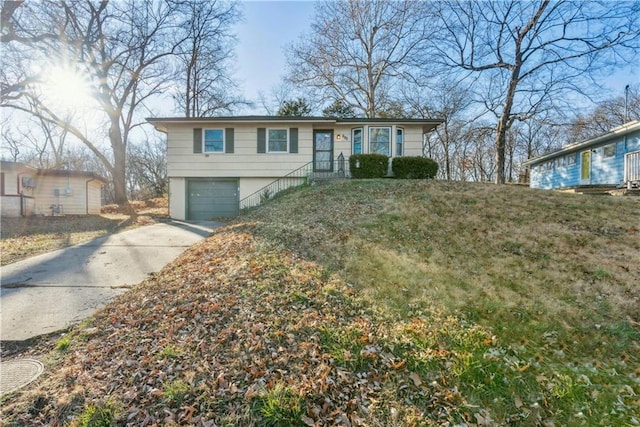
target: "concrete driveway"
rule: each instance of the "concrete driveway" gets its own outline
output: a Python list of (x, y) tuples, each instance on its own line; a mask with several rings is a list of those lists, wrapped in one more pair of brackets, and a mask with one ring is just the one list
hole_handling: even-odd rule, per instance
[(151, 273), (158, 271), (179, 255), (188, 247), (208, 236), (219, 223), (211, 222), (188, 223), (173, 221), (143, 227), (97, 239), (90, 242), (37, 256), (2, 267), (0, 297), (0, 341), (19, 341), (65, 328), (87, 317), (132, 286), (141, 282)]

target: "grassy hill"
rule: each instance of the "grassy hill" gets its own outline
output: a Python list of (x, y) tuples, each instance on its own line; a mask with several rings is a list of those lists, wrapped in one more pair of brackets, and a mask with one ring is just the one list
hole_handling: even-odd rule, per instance
[(239, 425), (440, 425), (447, 422), (475, 425), (640, 425), (640, 202), (639, 198), (590, 197), (494, 185), (384, 180), (335, 182), (293, 190), (246, 214), (185, 253), (179, 260), (55, 342), (44, 340), (29, 352), (45, 359), (49, 373), (35, 384), (2, 399), (5, 426), (33, 419), (41, 423), (89, 425), (100, 417), (122, 424)]

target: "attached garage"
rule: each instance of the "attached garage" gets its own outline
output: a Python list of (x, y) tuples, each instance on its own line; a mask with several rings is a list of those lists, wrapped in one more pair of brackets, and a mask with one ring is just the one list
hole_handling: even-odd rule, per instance
[(187, 199), (187, 220), (206, 220), (217, 217), (233, 217), (238, 215), (239, 203), (239, 194), (238, 179), (234, 178), (192, 178), (187, 180), (186, 185)]

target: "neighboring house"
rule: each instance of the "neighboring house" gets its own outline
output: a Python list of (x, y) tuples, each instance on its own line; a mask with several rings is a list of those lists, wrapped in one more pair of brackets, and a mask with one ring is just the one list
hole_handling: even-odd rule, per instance
[(158, 130), (167, 134), (167, 163), (169, 183), (169, 208), (171, 218), (192, 220), (236, 216), (240, 208), (254, 206), (281, 190), (302, 183), (319, 175), (328, 176), (333, 174), (348, 176), (348, 159), (352, 154), (379, 153), (391, 156), (422, 156), (424, 135), (440, 124), (442, 120), (416, 119), (346, 119), (315, 117), (240, 116), (205, 118), (151, 118), (147, 119)]
[(102, 200), (101, 190), (107, 180), (93, 173), (87, 172), (33, 168), (22, 163), (1, 161), (0, 168), (1, 216), (13, 217), (34, 215), (56, 215), (71, 214), (76, 215), (99, 214)]
[(633, 121), (617, 127), (606, 133), (587, 140), (567, 145), (561, 149), (527, 161), (523, 165), (530, 167), (530, 187), (545, 189), (566, 189), (584, 187), (637, 187), (640, 183), (640, 121)]

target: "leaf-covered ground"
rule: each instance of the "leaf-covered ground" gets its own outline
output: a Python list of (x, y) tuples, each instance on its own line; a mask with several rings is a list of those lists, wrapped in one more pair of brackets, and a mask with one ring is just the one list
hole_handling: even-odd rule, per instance
[(318, 265), (300, 259), (292, 253), (261, 245), (252, 238), (250, 225), (239, 225), (221, 230), (205, 242), (189, 250), (168, 269), (136, 288), (71, 332), (66, 348), (49, 357), (47, 373), (33, 386), (3, 401), (4, 425), (66, 425), (92, 405), (111, 407), (118, 423), (139, 426), (150, 425), (383, 425), (436, 424), (453, 416), (474, 420), (478, 409), (468, 408), (458, 389), (436, 369), (429, 375), (421, 375), (411, 368), (418, 358), (443, 368), (458, 364), (469, 351), (491, 351), (495, 339), (486, 330), (461, 323), (437, 310), (407, 322), (386, 322), (371, 313), (349, 287)]
[(217, 230), (211, 237), (186, 251), (178, 260), (60, 338), (49, 337), (26, 350), (3, 357), (31, 356), (45, 361), (46, 374), (26, 388), (1, 398), (3, 425), (97, 425), (98, 418), (116, 425), (283, 425), (363, 425), (370, 426), (445, 425), (487, 426), (492, 425), (640, 425), (640, 340), (638, 303), (640, 282), (640, 208), (638, 199), (582, 198), (518, 188), (384, 180), (343, 182), (293, 191)]

